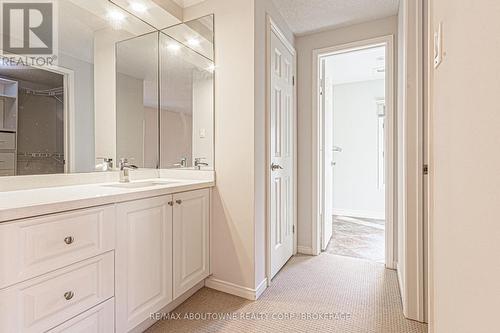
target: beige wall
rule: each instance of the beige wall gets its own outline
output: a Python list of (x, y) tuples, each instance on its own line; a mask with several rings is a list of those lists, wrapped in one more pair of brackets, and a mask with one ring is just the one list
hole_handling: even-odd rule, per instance
[(215, 162), (217, 178), (217, 185), (212, 198), (211, 253), (211, 270), (214, 278), (248, 288), (255, 289), (254, 260), (255, 243), (254, 204), (254, 109), (254, 2), (249, 0), (207, 0), (201, 4), (185, 9), (184, 19), (189, 20), (213, 13), (215, 14), (215, 57), (217, 66), (215, 84)]
[(500, 117), (498, 97), (500, 90), (500, 2), (496, 0), (437, 0), (433, 2), (433, 29), (437, 29), (439, 22), (443, 23), (443, 49), (445, 54), (443, 62), (437, 70), (433, 71), (432, 109), (431, 116), (432, 154), (433, 162), (431, 166), (433, 207), (431, 225), (432, 229), (431, 242), (433, 257), (432, 273), (434, 310), (433, 315), (433, 332), (440, 333), (499, 332), (498, 311), (500, 307), (500, 227), (499, 218), (500, 196)]
[(216, 66), (215, 93), (215, 163), (217, 178), (217, 185), (212, 205), (213, 213), (211, 251), (211, 267), (213, 278), (254, 290), (265, 278), (265, 110), (265, 76), (266, 12), (270, 13), (283, 28), (285, 34), (293, 41), (293, 36), (288, 29), (270, 1), (264, 0), (207, 0), (201, 4), (185, 9), (184, 20), (191, 20), (210, 13), (215, 13)]
[(296, 38), (296, 46), (298, 54), (298, 72), (297, 77), (298, 81), (298, 162), (298, 209), (298, 247), (312, 248), (312, 228), (311, 224), (312, 212), (311, 199), (312, 195), (311, 180), (312, 166), (311, 162), (312, 156), (312, 116), (311, 112), (312, 104), (312, 56), (313, 50), (388, 35), (397, 35), (397, 16), (338, 29), (303, 36)]

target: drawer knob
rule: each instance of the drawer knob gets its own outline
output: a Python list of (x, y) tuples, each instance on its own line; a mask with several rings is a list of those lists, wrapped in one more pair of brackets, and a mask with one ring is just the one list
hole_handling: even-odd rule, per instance
[(74, 242), (74, 238), (73, 236), (69, 236), (65, 238), (64, 241), (67, 245), (69, 245), (73, 243)]
[(69, 291), (64, 293), (64, 297), (66, 300), (70, 300), (74, 297), (74, 293), (73, 291)]
[(177, 205), (178, 204), (182, 204), (182, 200), (176, 200)]
[(173, 201), (169, 201), (168, 204), (168, 205), (173, 206), (174, 204), (174, 202)]

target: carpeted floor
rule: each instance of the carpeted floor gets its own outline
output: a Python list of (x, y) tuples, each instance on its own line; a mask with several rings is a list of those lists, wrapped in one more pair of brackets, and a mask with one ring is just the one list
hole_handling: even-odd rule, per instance
[(325, 252), (345, 256), (365, 259), (380, 263), (385, 263), (385, 221), (380, 220), (356, 218), (341, 216), (334, 216), (333, 221), (333, 235)]
[[(159, 321), (146, 332), (151, 333), (182, 332), (287, 332), (376, 333), (427, 333), (426, 325), (405, 319), (402, 312), (396, 273), (386, 269), (381, 265), (374, 262), (324, 253), (318, 257), (302, 256), (293, 257), (275, 278), (271, 287), (266, 290), (258, 301), (253, 302), (206, 288), (199, 291), (173, 312), (183, 318)], [(231, 319), (214, 320), (209, 318), (189, 320), (185, 319), (185, 315), (207, 316), (210, 314), (231, 314)], [(296, 318), (284, 320), (287, 315)]]

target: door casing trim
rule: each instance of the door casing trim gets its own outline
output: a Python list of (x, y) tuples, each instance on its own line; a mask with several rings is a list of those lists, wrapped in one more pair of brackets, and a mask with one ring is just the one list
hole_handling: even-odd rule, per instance
[(385, 79), (386, 89), (386, 101), (387, 127), (391, 130), (386, 133), (386, 210), (386, 228), (385, 245), (386, 257), (385, 262), (388, 269), (396, 269), (395, 249), (397, 236), (395, 232), (395, 195), (396, 177), (395, 141), (396, 125), (394, 107), (396, 103), (394, 69), (394, 35), (386, 35), (380, 37), (324, 48), (313, 50), (313, 56), (312, 73), (313, 77), (312, 92), (312, 160), (312, 176), (311, 180), (312, 192), (311, 198), (312, 202), (311, 228), (312, 234), (312, 251), (314, 255), (319, 255), (321, 251), (321, 211), (320, 202), (323, 195), (320, 191), (320, 152), (321, 146), (320, 129), (322, 125), (321, 121), (322, 115), (319, 111), (319, 90), (320, 84), (319, 80), (320, 58), (327, 56), (365, 49), (381, 45), (386, 46), (386, 75)]

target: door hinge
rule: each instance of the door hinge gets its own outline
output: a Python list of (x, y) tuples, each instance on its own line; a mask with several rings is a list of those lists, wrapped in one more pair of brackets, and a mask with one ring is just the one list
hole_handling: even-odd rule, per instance
[(292, 228), (292, 233), (295, 233), (295, 225), (293, 225)]
[(424, 164), (423, 169), (423, 173), (424, 175), (428, 175), (429, 173), (429, 168), (428, 164)]
[(292, 76), (292, 83), (294, 87), (295, 85), (295, 76)]

